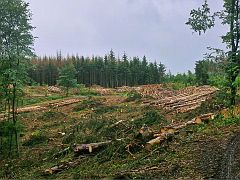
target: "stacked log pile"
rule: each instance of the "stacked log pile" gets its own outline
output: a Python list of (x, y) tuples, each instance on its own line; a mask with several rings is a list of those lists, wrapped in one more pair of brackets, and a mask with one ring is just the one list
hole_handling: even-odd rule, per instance
[(142, 86), (138, 87), (123, 86), (122, 87), (118, 87), (116, 90), (116, 92), (122, 93), (127, 92), (135, 91), (139, 92), (142, 88)]
[(168, 111), (168, 112), (172, 112), (181, 113), (188, 112), (195, 109), (200, 106), (200, 105), (214, 94), (218, 89), (214, 87), (208, 86), (203, 86), (197, 87), (193, 86), (185, 88), (181, 90), (171, 90), (165, 89), (160, 86), (154, 86), (150, 85), (152, 86), (145, 86), (146, 89), (141, 89), (140, 93), (144, 96), (151, 96), (158, 100), (148, 102), (144, 102), (156, 107), (164, 109)]
[(100, 86), (93, 86), (92, 89), (98, 93), (102, 95), (109, 95), (113, 94), (114, 90), (109, 88), (104, 88)]
[(144, 101), (145, 104), (153, 105), (153, 106), (167, 110), (169, 112), (181, 113), (188, 112), (197, 108), (198, 107), (205, 101), (215, 93), (218, 89), (214, 87), (208, 86), (198, 86), (200, 87), (193, 86), (187, 87), (183, 89), (179, 90), (174, 90), (171, 88), (167, 88), (161, 84), (155, 84), (151, 85), (145, 85), (137, 87), (131, 87), (125, 86), (118, 88), (117, 87), (117, 92), (125, 92), (136, 91), (142, 95), (142, 97), (148, 97), (148, 96), (152, 97), (157, 100), (153, 100)]
[(61, 93), (61, 89), (59, 87), (53, 86), (48, 86), (48, 91), (50, 92), (57, 93)]

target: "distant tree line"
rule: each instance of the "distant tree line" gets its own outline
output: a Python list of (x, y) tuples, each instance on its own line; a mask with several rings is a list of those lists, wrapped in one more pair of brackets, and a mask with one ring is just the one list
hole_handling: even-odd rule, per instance
[(152, 84), (161, 83), (164, 81), (166, 68), (164, 64), (160, 63), (155, 63), (149, 62), (145, 56), (141, 59), (137, 57), (130, 58), (125, 54), (120, 58), (116, 58), (114, 52), (111, 50), (109, 54), (108, 54), (103, 57), (97, 56), (89, 57), (69, 56), (65, 58), (62, 57), (61, 52), (58, 52), (56, 57), (40, 57), (32, 59), (32, 67), (28, 72), (33, 84), (35, 82), (41, 85), (45, 84), (50, 85), (56, 85), (59, 77), (59, 69), (60, 69), (67, 64), (73, 64), (76, 71), (76, 75), (75, 75), (78, 84), (84, 84), (90, 86), (95, 84), (100, 86), (114, 88), (112, 87), (127, 86), (132, 86), (148, 84)]

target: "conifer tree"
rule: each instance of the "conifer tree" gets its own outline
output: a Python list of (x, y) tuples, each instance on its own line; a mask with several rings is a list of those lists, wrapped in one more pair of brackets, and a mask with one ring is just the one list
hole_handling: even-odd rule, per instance
[(67, 97), (69, 94), (69, 88), (74, 87), (77, 85), (76, 72), (77, 74), (77, 72), (74, 66), (72, 65), (74, 64), (66, 64), (66, 65), (59, 69), (59, 75), (58, 84), (61, 86), (65, 87), (66, 95)]

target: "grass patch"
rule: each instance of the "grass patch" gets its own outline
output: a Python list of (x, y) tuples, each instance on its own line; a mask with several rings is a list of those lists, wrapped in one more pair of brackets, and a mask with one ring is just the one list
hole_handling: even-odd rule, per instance
[(86, 99), (88, 100), (83, 100), (81, 103), (74, 107), (73, 111), (81, 111), (87, 109), (91, 109), (97, 107), (102, 106), (102, 103), (98, 100), (91, 98)]
[(147, 112), (146, 112), (143, 117), (138, 119), (134, 121), (133, 122), (134, 125), (138, 127), (140, 127), (145, 124), (146, 125), (150, 126), (155, 125), (160, 125), (160, 124), (162, 125), (167, 123), (167, 121), (164, 116), (157, 112), (158, 111), (152, 110)]
[(38, 97), (31, 98), (27, 97), (23, 98), (23, 99), (24, 100), (20, 101), (20, 105), (24, 106), (36, 104), (47, 101), (55, 100), (60, 99), (62, 99), (62, 96), (60, 95), (50, 95), (52, 96)]
[(23, 143), (23, 146), (28, 146), (32, 147), (39, 144), (46, 143), (48, 138), (47, 139), (46, 133), (39, 130), (38, 130), (34, 132), (33, 132), (28, 140)]
[(106, 120), (95, 119), (92, 119), (88, 120), (81, 120), (83, 121), (74, 127), (74, 134), (72, 133), (67, 136), (63, 139), (63, 143), (69, 143), (67, 144), (74, 143), (90, 143), (103, 141), (109, 138), (109, 135), (108, 128), (106, 128), (112, 124), (110, 121)]
[(128, 92), (127, 95), (127, 99), (124, 101), (129, 102), (139, 100), (142, 98), (141, 94), (139, 94), (139, 93), (135, 91), (130, 91), (132, 92)]
[(62, 112), (57, 111), (53, 111), (52, 110), (45, 112), (40, 116), (39, 115), (38, 120), (41, 120), (46, 121), (51, 120), (62, 119), (67, 117), (67, 115)]
[(218, 127), (218, 128), (223, 127), (229, 126), (232, 125), (239, 125), (240, 123), (240, 117), (239, 115), (237, 116), (234, 117), (234, 116), (226, 118), (222, 117), (224, 116), (219, 116), (214, 119), (214, 125)]
[(100, 105), (100, 107), (98, 107), (93, 111), (97, 114), (102, 114), (115, 111), (116, 110), (120, 107), (116, 106), (106, 106)]
[(80, 96), (96, 96), (100, 95), (98, 92), (94, 91), (89, 88), (87, 88), (83, 85), (80, 85), (77, 92), (74, 93)]

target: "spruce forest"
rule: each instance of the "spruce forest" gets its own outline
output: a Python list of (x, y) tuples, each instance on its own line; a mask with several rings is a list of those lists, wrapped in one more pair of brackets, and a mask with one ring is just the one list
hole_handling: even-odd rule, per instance
[(131, 58), (124, 54), (123, 54), (122, 58), (116, 58), (112, 49), (108, 54), (103, 57), (86, 57), (72, 56), (64, 58), (62, 57), (61, 52), (57, 52), (56, 58), (48, 57), (38, 58), (31, 60), (32, 67), (29, 71), (29, 77), (34, 81), (32, 82), (37, 83), (40, 85), (48, 85), (50, 86), (57, 85), (57, 79), (59, 78), (58, 69), (62, 67), (67, 64), (73, 64), (76, 71), (77, 84), (85, 84), (86, 86), (99, 85), (103, 87), (108, 87), (112, 88), (124, 86), (132, 86), (150, 84), (155, 84), (163, 82), (164, 76), (166, 71), (165, 66), (161, 63), (153, 62), (155, 63), (150, 62), (145, 56), (142, 58), (135, 57)]
[[(162, 1), (146, 0), (136, 1), (118, 0), (113, 2), (92, 0), (77, 2), (18, 0), (0, 0), (0, 179), (240, 179), (240, 56), (239, 52), (240, 28), (240, 0), (218, 0), (219, 5), (214, 0), (188, 1)], [(201, 54), (202, 43), (206, 41), (211, 44), (221, 45), (225, 48), (204, 47), (206, 53)], [(219, 38), (221, 42), (215, 41), (210, 33), (217, 34), (224, 25), (224, 32)], [(82, 47), (83, 54), (73, 53), (76, 47)], [(173, 8), (175, 13), (171, 16), (159, 12), (170, 12)], [(102, 53), (96, 53), (101, 43), (103, 47)], [(82, 12), (76, 12), (73, 8), (81, 8)], [(100, 9), (107, 6), (108, 11), (104, 12)], [(201, 55), (201, 59), (195, 59), (197, 53)], [(61, 19), (61, 26), (54, 27)], [(119, 31), (119, 25), (127, 26)], [(72, 16), (78, 14), (77, 22)], [(92, 56), (86, 55), (90, 48)], [(158, 56), (160, 51), (166, 59)], [(75, 43), (79, 38), (82, 43)], [(180, 60), (187, 55), (188, 59)], [(55, 31), (51, 35), (53, 25)], [(123, 46), (126, 51), (121, 53)], [(93, 7), (93, 2), (99, 5)], [(125, 11), (119, 14), (119, 9)], [(184, 23), (178, 23), (184, 18)], [(115, 38), (110, 38), (113, 32)], [(175, 37), (180, 32), (182, 36)], [(139, 26), (143, 28), (133, 29)]]

